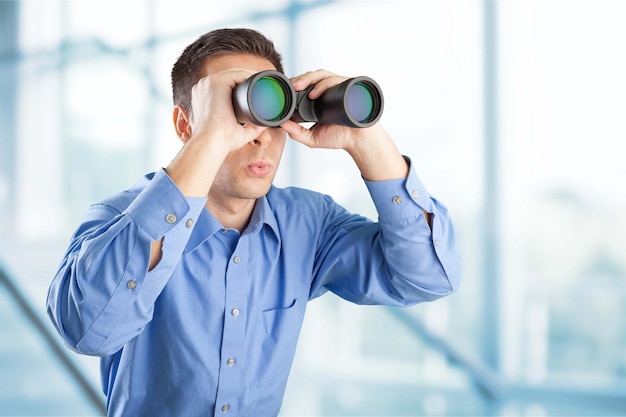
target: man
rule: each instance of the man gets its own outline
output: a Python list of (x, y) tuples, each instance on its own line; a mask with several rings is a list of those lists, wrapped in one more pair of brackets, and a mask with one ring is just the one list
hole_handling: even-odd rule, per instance
[[(276, 416), (279, 411), (307, 301), (330, 291), (354, 303), (405, 306), (442, 297), (455, 291), (460, 277), (452, 227), (446, 209), (427, 194), (408, 158), (404, 158), (379, 123), (366, 129), (320, 124), (308, 129), (290, 120), (276, 129), (238, 122), (233, 110), (232, 89), (263, 69), (283, 71), (279, 55), (266, 37), (248, 29), (221, 29), (206, 34), (186, 48), (172, 69), (174, 127), (184, 146), (167, 167), (147, 176), (132, 188), (91, 207), (75, 235), (48, 293), (48, 314), (69, 346), (79, 353), (100, 356), (102, 381), (109, 416), (207, 416), (211, 415)], [(379, 213), (379, 223), (348, 212), (327, 196), (297, 188), (279, 189), (271, 186), (287, 139), (286, 135), (309, 147), (343, 149), (351, 155), (360, 170)], [(347, 79), (319, 69), (290, 79), (297, 92), (315, 84), (309, 96), (314, 100), (328, 88)]]

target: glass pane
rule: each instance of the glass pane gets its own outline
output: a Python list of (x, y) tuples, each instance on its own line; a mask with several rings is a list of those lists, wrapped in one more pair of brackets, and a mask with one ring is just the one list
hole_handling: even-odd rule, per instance
[(510, 350), (506, 365), (508, 374), (531, 383), (548, 382), (586, 387), (604, 388), (626, 382), (626, 265), (623, 254), (626, 250), (626, 194), (620, 191), (626, 178), (626, 170), (617, 142), (626, 135), (626, 128), (620, 117), (626, 110), (626, 82), (622, 75), (626, 69), (626, 58), (619, 52), (626, 30), (621, 22), (626, 15), (626, 4), (622, 2), (600, 2), (532, 1), (523, 3), (507, 2), (502, 4), (501, 76), (502, 94), (502, 184), (504, 217), (505, 281), (510, 289), (506, 303), (511, 325), (508, 332)]

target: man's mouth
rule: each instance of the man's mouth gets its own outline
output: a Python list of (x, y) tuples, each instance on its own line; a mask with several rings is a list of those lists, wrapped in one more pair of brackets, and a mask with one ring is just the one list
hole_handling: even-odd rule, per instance
[(248, 169), (253, 176), (263, 177), (269, 174), (271, 170), (271, 166), (269, 163), (265, 162), (255, 162), (248, 165)]

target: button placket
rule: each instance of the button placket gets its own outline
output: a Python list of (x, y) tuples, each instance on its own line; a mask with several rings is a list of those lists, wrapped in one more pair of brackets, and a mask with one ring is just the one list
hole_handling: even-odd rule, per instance
[(218, 384), (217, 409), (225, 413), (234, 415), (238, 414), (237, 387), (242, 379), (246, 364), (243, 346), (246, 333), (246, 314), (245, 310), (247, 306), (249, 286), (248, 278), (249, 266), (246, 256), (250, 256), (248, 238), (237, 237), (237, 232), (225, 228), (223, 233), (232, 234), (234, 239), (237, 238), (236, 244), (230, 246), (231, 254), (226, 271), (225, 304), (225, 312), (226, 318), (223, 323), (222, 345), (220, 355), (220, 368)]

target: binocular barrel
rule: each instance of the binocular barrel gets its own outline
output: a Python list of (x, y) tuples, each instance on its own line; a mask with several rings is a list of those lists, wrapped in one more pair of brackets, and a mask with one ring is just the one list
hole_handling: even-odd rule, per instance
[(269, 70), (257, 73), (233, 89), (233, 106), (239, 123), (252, 123), (263, 126), (276, 127), (290, 119), (296, 122), (313, 122), (323, 124), (331, 124), (362, 128), (369, 127), (378, 121), (382, 115), (384, 100), (381, 89), (373, 79), (363, 76), (352, 78), (330, 88), (318, 98), (313, 100), (308, 97), (313, 85), (302, 91), (296, 92), (288, 78), (278, 71)]

